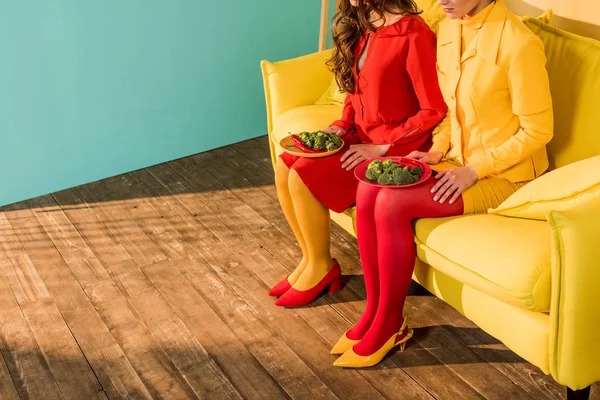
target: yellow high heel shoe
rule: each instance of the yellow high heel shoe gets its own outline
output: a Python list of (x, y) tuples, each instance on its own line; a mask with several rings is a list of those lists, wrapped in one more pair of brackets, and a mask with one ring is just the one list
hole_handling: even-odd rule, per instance
[(348, 350), (333, 363), (333, 366), (347, 368), (364, 368), (371, 367), (381, 362), (386, 355), (393, 349), (398, 346), (399, 346), (400, 351), (404, 351), (407, 342), (413, 335), (413, 330), (406, 326), (406, 319), (405, 319), (402, 327), (398, 333), (393, 335), (378, 351), (368, 356), (360, 356), (354, 352), (353, 347)]
[(355, 340), (348, 338), (347, 334), (352, 328), (345, 332), (343, 336), (339, 339), (330, 352), (330, 354), (335, 355), (340, 355), (344, 353), (348, 350), (352, 348), (353, 346), (359, 342), (359, 340)]

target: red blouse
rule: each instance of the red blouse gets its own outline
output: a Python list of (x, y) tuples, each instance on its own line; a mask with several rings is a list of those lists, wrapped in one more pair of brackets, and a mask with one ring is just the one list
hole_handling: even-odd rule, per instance
[(355, 61), (354, 72), (356, 92), (346, 96), (342, 118), (331, 125), (342, 127), (348, 132), (356, 131), (362, 143), (391, 144), (395, 147), (403, 147), (418, 148), (430, 139), (433, 130), (446, 114), (447, 109), (438, 84), (436, 65), (436, 36), (420, 16), (408, 15), (391, 25), (386, 26), (375, 32), (367, 32), (354, 49), (355, 60), (358, 60), (370, 36), (365, 62), (359, 73)]

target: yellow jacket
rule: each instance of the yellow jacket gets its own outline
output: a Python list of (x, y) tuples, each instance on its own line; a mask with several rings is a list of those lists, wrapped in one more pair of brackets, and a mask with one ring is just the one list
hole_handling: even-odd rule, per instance
[[(507, 10), (504, 0), (497, 1), (477, 36), (461, 55), (461, 25), (455, 20), (446, 20), (441, 24), (438, 36), (437, 67), (440, 86), (449, 110), (447, 115), (434, 132), (432, 151), (442, 151), (448, 158), (465, 165), (473, 165), (480, 179), (490, 175), (495, 175), (513, 182), (529, 181), (542, 174), (549, 167), (545, 146), (553, 137), (553, 120), (552, 105), (543, 44), (514, 14)], [(464, 112), (464, 122), (456, 118), (457, 100)], [(458, 88), (460, 96), (456, 96)]]

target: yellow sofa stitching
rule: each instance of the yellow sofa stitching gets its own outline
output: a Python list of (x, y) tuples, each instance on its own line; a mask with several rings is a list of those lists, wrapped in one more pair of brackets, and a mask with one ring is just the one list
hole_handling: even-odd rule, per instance
[(555, 265), (551, 272), (555, 272), (552, 277), (551, 310), (551, 317), (556, 313), (555, 318), (551, 318), (551, 324), (549, 335), (550, 339), (549, 343), (550, 365), (553, 376), (558, 373), (558, 359), (560, 352), (557, 346), (560, 346), (559, 335), (559, 319), (558, 314), (560, 314), (561, 292), (560, 290), (562, 277), (560, 274), (561, 270), (560, 266), (563, 264), (564, 256), (564, 243), (562, 242), (556, 222), (553, 217), (554, 212), (550, 211), (547, 217), (548, 222), (551, 227), (553, 247), (553, 252), (555, 257), (554, 261)]

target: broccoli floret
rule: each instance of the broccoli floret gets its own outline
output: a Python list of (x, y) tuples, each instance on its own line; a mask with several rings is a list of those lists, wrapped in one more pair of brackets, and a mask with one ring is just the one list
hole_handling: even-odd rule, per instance
[(396, 164), (394, 162), (392, 159), (388, 159), (384, 161), (383, 160), (382, 166), (384, 170), (386, 170)]
[(326, 147), (328, 151), (332, 151), (338, 148), (340, 146), (338, 146), (334, 143), (330, 141), (327, 141), (326, 143)]
[(330, 134), (329, 136), (330, 140), (337, 144), (341, 145), (342, 143), (342, 141), (339, 136), (338, 136), (334, 134)]
[(321, 139), (328, 140), (328, 134), (321, 131), (317, 131), (316, 133), (315, 131), (315, 137)]
[(382, 185), (389, 185), (393, 184), (393, 178), (392, 174), (387, 173), (383, 173), (378, 177), (377, 182)]
[(418, 178), (417, 179), (417, 180), (420, 179), (423, 174), (423, 170), (419, 166), (415, 166), (411, 168), (410, 173)]
[(327, 149), (331, 151), (336, 149), (342, 146), (342, 142), (340, 138), (337, 135), (333, 134), (328, 134), (327, 137), (327, 141), (326, 143)]
[(373, 181), (378, 180), (378, 179), (382, 173), (382, 171), (376, 168), (368, 168), (365, 173), (365, 177), (368, 179)]
[(375, 164), (371, 163), (370, 165), (369, 163), (368, 169), (374, 170), (378, 172), (379, 173), (383, 173), (384, 171), (383, 167), (382, 167), (381, 163), (377, 164)]
[(308, 132), (301, 132), (303, 133), (299, 133), (298, 136), (302, 141), (308, 148), (313, 148), (314, 141), (312, 133)]
[(395, 163), (394, 163), (386, 169), (386, 172), (391, 174), (392, 173), (397, 170), (401, 169), (401, 166)]
[(410, 184), (414, 182), (414, 177), (408, 170), (402, 169), (396, 169), (392, 175), (393, 184), (396, 185), (403, 185)]
[(327, 141), (326, 137), (318, 135), (315, 138), (312, 149), (319, 150), (321, 151), (326, 150), (327, 146)]
[(381, 168), (382, 164), (383, 163), (379, 160), (374, 160), (376, 161), (372, 161), (368, 166), (369, 169), (374, 168)]

